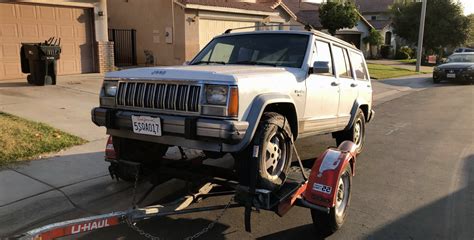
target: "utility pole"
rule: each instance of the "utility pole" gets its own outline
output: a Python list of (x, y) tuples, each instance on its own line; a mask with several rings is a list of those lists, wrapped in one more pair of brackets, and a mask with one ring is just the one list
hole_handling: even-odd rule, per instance
[(420, 20), (419, 35), (418, 40), (417, 55), (416, 68), (416, 72), (420, 72), (421, 61), (422, 57), (423, 40), (424, 30), (425, 20), (427, 0), (421, 0), (422, 2), (422, 7)]

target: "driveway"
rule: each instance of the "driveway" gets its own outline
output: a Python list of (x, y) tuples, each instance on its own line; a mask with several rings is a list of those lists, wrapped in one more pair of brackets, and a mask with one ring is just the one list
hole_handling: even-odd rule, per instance
[[(15, 232), (22, 231), (53, 222), (110, 211), (126, 209), (130, 205), (131, 185), (123, 182), (114, 182), (108, 175), (108, 164), (103, 161), (103, 152), (106, 138), (105, 129), (96, 127), (90, 120), (90, 109), (98, 104), (98, 97), (102, 76), (98, 74), (85, 74), (69, 76), (59, 76), (58, 85), (40, 87), (27, 85), (24, 79), (0, 82), (0, 110), (29, 119), (42, 122), (89, 140), (87, 144), (71, 148), (44, 159), (32, 161), (29, 163), (0, 171), (0, 231), (0, 236), (7, 236)], [(430, 80), (423, 75), (413, 77), (373, 81), (375, 106), (393, 100), (408, 94), (431, 87)], [(152, 199), (156, 200), (173, 194), (184, 183), (173, 180), (162, 185), (153, 191)], [(300, 148), (319, 151), (334, 141), (326, 136), (317, 141), (301, 142)], [(314, 152), (302, 150), (302, 158), (314, 158)], [(175, 147), (167, 153), (167, 157), (176, 158), (179, 154)], [(141, 184), (138, 193), (144, 193), (150, 185)], [(190, 157), (200, 154), (196, 151), (186, 150)]]

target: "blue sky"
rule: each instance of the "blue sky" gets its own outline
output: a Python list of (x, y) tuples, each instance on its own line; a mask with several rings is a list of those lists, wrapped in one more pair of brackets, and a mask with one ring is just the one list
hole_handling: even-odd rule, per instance
[(459, 2), (463, 5), (464, 9), (464, 14), (466, 15), (470, 15), (468, 14), (474, 13), (474, 0), (459, 0)]

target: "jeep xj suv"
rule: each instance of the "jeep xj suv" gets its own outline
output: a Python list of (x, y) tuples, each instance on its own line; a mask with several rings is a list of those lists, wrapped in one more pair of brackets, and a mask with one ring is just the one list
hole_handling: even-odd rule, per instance
[[(366, 125), (373, 117), (371, 83), (363, 54), (353, 46), (343, 41), (317, 31), (258, 31), (241, 33), (228, 33), (216, 37), (187, 65), (183, 66), (139, 68), (107, 73), (100, 94), (100, 107), (92, 109), (92, 121), (99, 126), (105, 126), (113, 139), (113, 145), (120, 159), (141, 163), (145, 166), (155, 166), (171, 145), (202, 150), (209, 158), (215, 158), (231, 152), (237, 163), (250, 159), (252, 146), (259, 145), (258, 165), (259, 169), (258, 184), (260, 188), (276, 189), (284, 182), (292, 160), (294, 140), (314, 135), (331, 133), (338, 144), (345, 140), (350, 140), (356, 143), (359, 154), (364, 146)], [(132, 180), (131, 173), (122, 169), (119, 178)]]

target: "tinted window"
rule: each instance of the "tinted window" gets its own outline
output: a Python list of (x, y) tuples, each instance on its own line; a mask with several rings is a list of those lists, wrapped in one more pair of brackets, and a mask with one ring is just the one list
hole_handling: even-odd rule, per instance
[(344, 54), (344, 49), (340, 48), (342, 47), (333, 46), (333, 51), (334, 63), (336, 70), (337, 75), (340, 77), (347, 78), (351, 78), (351, 71), (348, 62), (346, 64), (346, 60)]
[(453, 55), (449, 56), (446, 62), (474, 62), (474, 54), (455, 54), (457, 55)]
[(368, 80), (368, 75), (366, 71), (366, 67), (363, 57), (360, 53), (356, 53), (351, 51), (350, 54), (351, 63), (356, 75), (356, 78), (359, 80)]
[(268, 34), (252, 34), (234, 35), (219, 37), (212, 40), (197, 56), (191, 64), (211, 64), (215, 63), (220, 64), (262, 65), (266, 65), (290, 67), (301, 67), (305, 57), (309, 36), (300, 34)]
[(329, 63), (329, 67), (330, 73), (324, 75), (334, 75), (333, 71), (332, 60), (331, 54), (330, 47), (329, 43), (324, 42), (320, 41), (316, 41), (316, 48), (317, 52), (316, 56), (317, 56), (315, 61), (324, 61)]

